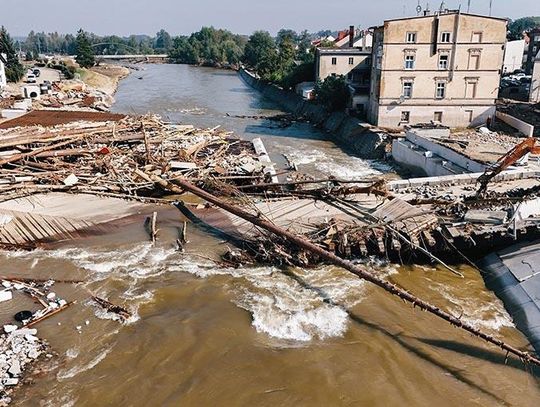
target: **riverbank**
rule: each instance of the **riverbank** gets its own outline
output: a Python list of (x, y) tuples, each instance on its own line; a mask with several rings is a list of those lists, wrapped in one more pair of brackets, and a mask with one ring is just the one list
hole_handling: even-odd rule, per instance
[(239, 71), (240, 77), (250, 86), (259, 91), (266, 97), (282, 106), (288, 111), (298, 116), (306, 116), (315, 124), (322, 127), (330, 136), (332, 141), (348, 149), (355, 154), (364, 158), (377, 159), (385, 156), (386, 135), (383, 131), (342, 112), (330, 113), (322, 106), (306, 100), (292, 92), (283, 90), (275, 85), (266, 83), (254, 77), (256, 76), (242, 67)]
[(81, 80), (88, 85), (109, 95), (113, 96), (117, 91), (120, 81), (130, 75), (131, 71), (129, 68), (119, 65), (101, 63), (89, 69), (80, 69), (81, 76)]

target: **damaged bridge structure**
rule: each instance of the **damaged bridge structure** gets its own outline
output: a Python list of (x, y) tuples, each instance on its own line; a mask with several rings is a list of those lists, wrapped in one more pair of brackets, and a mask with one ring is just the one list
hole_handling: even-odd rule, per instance
[[(8, 249), (37, 247), (55, 239), (71, 239), (74, 234), (95, 231), (112, 221), (99, 211), (85, 218), (74, 208), (70, 213), (54, 212), (51, 208), (64, 208), (77, 196), (132, 202), (134, 212), (142, 210), (140, 204), (177, 205), (187, 217), (220, 232), (235, 246), (223, 254), (223, 265), (229, 267), (252, 263), (306, 267), (326, 263), (336, 265), (371, 283), (411, 305), (429, 313), (495, 346), (529, 364), (540, 366), (540, 360), (531, 353), (507, 343), (465, 322), (461, 318), (370, 272), (368, 268), (351, 261), (375, 255), (402, 263), (427, 262), (439, 264), (456, 278), (463, 278), (455, 263), (471, 262), (485, 254), (486, 247), (499, 247), (538, 238), (537, 218), (540, 214), (540, 192), (534, 172), (514, 174), (510, 172), (499, 173), (489, 194), (477, 197), (474, 176), (444, 177), (389, 181), (381, 179), (344, 180), (333, 178), (317, 179), (290, 168), (275, 168), (261, 140), (245, 141), (218, 129), (197, 129), (192, 126), (167, 124), (154, 115), (93, 122), (80, 121), (49, 127), (35, 125), (28, 128), (16, 127), (0, 130), (0, 245)], [(44, 201), (52, 197), (63, 202), (36, 210), (36, 204), (23, 209), (20, 202), (28, 199)], [(155, 213), (149, 220), (152, 242), (160, 238)], [(179, 250), (186, 244), (186, 236), (179, 236)]]

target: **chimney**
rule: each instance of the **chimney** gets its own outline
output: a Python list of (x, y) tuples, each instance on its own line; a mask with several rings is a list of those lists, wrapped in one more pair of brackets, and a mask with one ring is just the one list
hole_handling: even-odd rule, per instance
[(349, 46), (351, 49), (354, 45), (355, 30), (355, 26), (353, 25), (351, 25), (349, 29)]

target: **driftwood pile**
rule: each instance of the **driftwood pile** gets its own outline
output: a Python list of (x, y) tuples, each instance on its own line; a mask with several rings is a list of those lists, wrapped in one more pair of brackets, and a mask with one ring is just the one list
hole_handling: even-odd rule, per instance
[(171, 125), (163, 123), (157, 116), (127, 117), (118, 122), (75, 122), (50, 128), (35, 126), (0, 130), (0, 196), (5, 200), (41, 192), (69, 190), (73, 192), (100, 194), (112, 196), (137, 198), (144, 197), (160, 197), (163, 191), (157, 190), (148, 175), (158, 175), (168, 179), (182, 176), (210, 189), (213, 180), (223, 180), (236, 185), (266, 181), (265, 169), (270, 164), (259, 161), (252, 143), (234, 138), (229, 133), (220, 131), (216, 128), (204, 130), (185, 125)]

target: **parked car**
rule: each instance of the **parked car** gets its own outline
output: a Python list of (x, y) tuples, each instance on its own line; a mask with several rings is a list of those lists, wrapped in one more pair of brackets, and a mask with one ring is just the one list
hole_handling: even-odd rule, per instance
[(36, 68), (33, 69), (33, 74), (37, 77), (35, 78), (40, 77), (41, 71), (40, 73), (40, 69)]
[(28, 73), (30, 74), (27, 74), (26, 81), (28, 83), (35, 83), (37, 82), (37, 78), (36, 77), (32, 72), (32, 74)]

